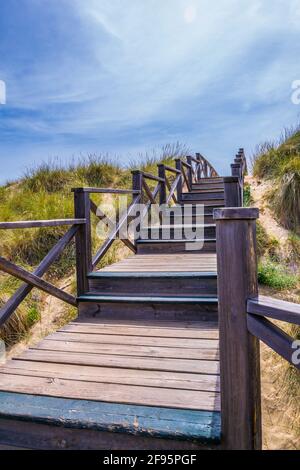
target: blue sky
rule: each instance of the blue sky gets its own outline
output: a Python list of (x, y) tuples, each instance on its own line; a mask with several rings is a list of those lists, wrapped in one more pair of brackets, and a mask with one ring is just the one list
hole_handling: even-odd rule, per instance
[(0, 2), (0, 80), (5, 81), (7, 89), (7, 105), (0, 105), (0, 138), (1, 182), (19, 176), (32, 164), (58, 156), (63, 162), (86, 153), (109, 153), (119, 156), (124, 163), (141, 151), (178, 141), (187, 144), (193, 152), (199, 151), (208, 157), (223, 174), (228, 174), (230, 161), (238, 147), (244, 146), (249, 155), (260, 141), (278, 137), (283, 127), (299, 122), (300, 107), (291, 102), (292, 82), (300, 79), (300, 0), (219, 0), (215, 2), (203, 0), (7, 0)]

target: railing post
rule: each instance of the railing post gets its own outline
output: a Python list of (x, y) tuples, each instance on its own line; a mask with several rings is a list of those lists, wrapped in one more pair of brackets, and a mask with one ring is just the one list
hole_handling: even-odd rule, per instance
[(76, 236), (76, 266), (77, 288), (77, 292), (78, 296), (85, 294), (89, 289), (87, 274), (92, 271), (92, 254), (91, 231), (91, 225), (90, 210), (91, 206), (90, 201), (90, 196), (88, 192), (85, 192), (81, 189), (74, 189), (75, 218), (86, 218), (86, 223), (80, 226)]
[(239, 178), (239, 206), (242, 206), (243, 204), (243, 179), (242, 162), (238, 163), (231, 164), (231, 168), (232, 176), (235, 176)]
[(197, 174), (196, 178), (197, 176), (197, 182), (200, 182), (201, 178), (201, 157), (200, 153), (196, 153), (196, 158), (198, 161)]
[(225, 207), (241, 207), (240, 186), (240, 182), (238, 177), (234, 176), (230, 177), (224, 177), (224, 187), (225, 203)]
[(142, 193), (142, 186), (143, 176), (141, 170), (135, 170), (131, 172), (132, 174), (132, 189), (135, 191), (141, 191)]
[(220, 341), (220, 356), (222, 427), (223, 442), (226, 449), (233, 449), (252, 450), (261, 448), (261, 403), (259, 341), (248, 332), (247, 326), (246, 303), (249, 298), (256, 298), (258, 293), (256, 244), (256, 222), (259, 212), (256, 208), (226, 208), (214, 210), (214, 218), (216, 222), (217, 245), (219, 317)]
[(181, 175), (181, 178), (178, 183), (177, 188), (177, 200), (179, 204), (182, 198), (182, 174), (183, 170), (182, 167), (182, 163), (181, 159), (175, 159), (176, 169), (180, 171)]
[(192, 189), (193, 180), (192, 163), (192, 158), (191, 156), (187, 156), (186, 159), (187, 159), (187, 163), (191, 166), (190, 167), (188, 170), (188, 178), (190, 186)]
[(165, 204), (167, 199), (166, 188), (166, 174), (165, 165), (163, 164), (159, 164), (158, 167), (158, 176), (163, 179), (164, 179), (164, 184), (162, 181), (160, 184), (160, 205)]
[[(141, 196), (140, 203), (142, 205), (144, 201), (143, 196), (143, 174), (141, 170), (134, 170), (130, 173), (132, 173), (132, 190), (135, 191), (140, 191)], [(135, 231), (136, 229), (135, 238), (135, 247), (136, 245), (136, 239), (140, 238), (140, 233), (143, 221), (143, 217), (141, 213), (140, 215), (140, 223), (136, 226)]]

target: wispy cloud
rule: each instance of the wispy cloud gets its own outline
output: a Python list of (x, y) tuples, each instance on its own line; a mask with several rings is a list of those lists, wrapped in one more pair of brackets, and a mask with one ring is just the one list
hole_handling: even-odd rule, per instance
[[(220, 0), (216, 3), (206, 0), (113, 0), (53, 0), (46, 4), (41, 0), (11, 0), (0, 5), (0, 79), (7, 81), (8, 101), (6, 107), (0, 107), (0, 158), (6, 158), (9, 148), (25, 154), (27, 163), (32, 143), (32, 155), (59, 152), (63, 154), (98, 150), (128, 153), (172, 140), (181, 140), (207, 153), (225, 171), (236, 146), (245, 145), (250, 150), (260, 139), (275, 136), (281, 127), (297, 119), (299, 110), (290, 100), (291, 83), (300, 77), (298, 61), (299, 51), (299, 1)], [(14, 28), (9, 24), (14, 16)]]

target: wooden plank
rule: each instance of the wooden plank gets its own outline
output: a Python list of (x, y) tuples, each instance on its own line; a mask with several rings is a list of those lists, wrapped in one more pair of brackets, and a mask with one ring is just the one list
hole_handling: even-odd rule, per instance
[(217, 328), (209, 328), (209, 323), (206, 328), (203, 327), (195, 330), (194, 328), (175, 328), (171, 326), (161, 327), (156, 328), (152, 325), (147, 327), (143, 326), (133, 325), (125, 326), (117, 322), (111, 325), (102, 323), (98, 324), (82, 323), (78, 323), (74, 324), (70, 324), (60, 329), (61, 332), (66, 332), (95, 334), (116, 335), (120, 336), (124, 335), (129, 336), (160, 337), (184, 339), (192, 338), (197, 339), (207, 338), (212, 339), (217, 339), (219, 335)]
[(115, 403), (122, 403), (138, 405), (153, 406), (184, 409), (214, 411), (220, 411), (219, 393), (185, 390), (183, 395), (182, 390), (157, 388), (151, 387), (130, 386), (119, 384), (117, 388), (115, 384), (104, 383), (94, 383), (82, 381), (77, 381), (57, 378), (55, 381), (51, 381), (47, 378), (22, 376), (1, 373), (0, 368), (0, 390), (4, 391), (27, 394), (50, 396), (72, 399), (93, 400)]
[[(211, 442), (202, 443), (201, 441), (180, 439), (181, 438), (165, 438), (153, 437), (150, 435), (139, 435), (123, 432), (100, 431), (77, 426), (72, 424), (68, 427), (60, 424), (58, 418), (52, 425), (52, 419), (50, 418), (50, 424), (42, 418), (37, 417), (36, 422), (29, 421), (25, 418), (8, 419), (0, 418), (0, 442), (5, 444), (23, 447), (27, 449), (40, 450), (93, 450), (91, 451), (100, 450), (106, 451), (135, 450), (165, 451), (176, 450), (197, 450), (220, 449), (219, 443)], [(55, 434), (52, 432), (55, 425)], [(216, 415), (220, 413), (212, 413)]]
[(20, 361), (16, 359), (8, 362), (5, 367), (1, 367), (0, 371), (7, 374), (22, 375), (50, 378), (60, 378), (72, 380), (77, 380), (89, 382), (93, 382), (148, 386), (156, 387), (206, 391), (219, 391), (219, 375), (193, 374), (170, 372), (136, 370), (128, 369), (118, 369), (102, 367), (84, 366), (61, 364), (56, 364), (28, 361)]
[(252, 299), (248, 300), (247, 307), (247, 312), (257, 315), (264, 316), (283, 321), (300, 325), (300, 305), (295, 303), (288, 302), (272, 298), (263, 296), (259, 296), (258, 299)]
[(180, 372), (206, 374), (210, 374), (215, 375), (219, 373), (219, 362), (211, 360), (166, 359), (145, 357), (131, 357), (112, 355), (101, 355), (85, 353), (84, 356), (80, 353), (70, 352), (66, 353), (62, 351), (46, 351), (36, 349), (36, 350), (26, 350), (19, 359), (22, 360), (29, 360), (41, 362), (45, 362), (96, 366), (142, 370), (157, 370), (169, 372)]
[[(143, 321), (138, 321), (133, 319), (124, 321), (117, 321), (113, 319), (107, 319), (101, 323), (94, 321), (88, 321), (83, 324), (93, 327), (106, 326), (110, 327), (114, 326), (123, 328), (132, 327), (136, 327), (146, 329), (147, 331), (152, 328), (154, 329), (169, 330), (183, 330), (188, 329), (198, 331), (207, 330), (211, 330), (218, 331), (218, 323), (215, 321), (189, 321), (191, 320), (181, 322), (175, 321), (151, 320), (144, 319)], [(78, 319), (74, 321), (69, 323), (68, 325), (78, 326), (78, 327), (82, 324), (81, 320)]]
[[(33, 273), (34, 274), (39, 277), (43, 276), (73, 238), (78, 230), (78, 226), (72, 226), (64, 235), (49, 252), (36, 269)], [(0, 310), (0, 325), (4, 324), (5, 322), (11, 315), (15, 310), (31, 291), (33, 289), (32, 285), (24, 284), (17, 289), (17, 290), (9, 300), (5, 304)]]
[(47, 293), (61, 300), (74, 306), (78, 306), (77, 305), (76, 299), (71, 295), (63, 291), (32, 273), (27, 272), (26, 270), (5, 259), (2, 257), (0, 257), (0, 269), (9, 274), (33, 286), (38, 288)]
[(77, 352), (83, 355), (86, 353), (101, 355), (108, 355), (143, 357), (177, 359), (175, 358), (187, 359), (218, 360), (219, 356), (218, 352), (215, 347), (197, 348), (178, 348), (151, 346), (152, 347), (137, 345), (99, 344), (95, 343), (74, 341), (59, 341), (45, 339), (38, 344), (36, 348), (29, 348), (33, 350), (37, 350), (71, 352)]
[(26, 221), (4, 222), (0, 222), (0, 229), (26, 229), (30, 228), (51, 227), (57, 226), (78, 225), (86, 224), (86, 220), (83, 218), (78, 218), (76, 219), (68, 219), (46, 220)]
[[(91, 430), (116, 432), (116, 437), (122, 433), (127, 433), (136, 436), (149, 434), (149, 436), (162, 438), (187, 439), (208, 442), (220, 442), (220, 414), (216, 412), (193, 411), (154, 407), (134, 406), (77, 400), (73, 400), (30, 395), (24, 395), (1, 392), (0, 397), (2, 406), (0, 412), (3, 417), (10, 416), (19, 419), (19, 426), (23, 420), (28, 423), (33, 422), (46, 422), (56, 426), (57, 434), (62, 427), (77, 428)], [(105, 449), (111, 448), (112, 443), (107, 440)], [(110, 433), (110, 441), (112, 441), (112, 437)]]
[(121, 345), (148, 346), (164, 347), (186, 349), (190, 349), (194, 348), (199, 349), (201, 348), (206, 349), (218, 349), (219, 341), (216, 339), (189, 339), (189, 342), (184, 338), (166, 338), (156, 337), (134, 336), (129, 336), (114, 334), (116, 335), (94, 334), (75, 333), (65, 332), (57, 332), (47, 337), (47, 340), (64, 341), (71, 342), (69, 341), (102, 344), (109, 344), (113, 347), (114, 344)]
[(265, 318), (260, 318), (251, 314), (247, 314), (247, 323), (249, 332), (254, 336), (258, 338), (266, 344), (276, 352), (290, 363), (300, 370), (300, 364), (297, 364), (292, 361), (292, 357), (295, 351), (293, 347), (294, 339), (274, 324)]

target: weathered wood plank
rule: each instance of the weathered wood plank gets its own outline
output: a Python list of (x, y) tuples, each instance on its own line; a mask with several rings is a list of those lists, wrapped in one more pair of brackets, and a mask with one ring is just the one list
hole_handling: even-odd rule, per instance
[[(205, 442), (220, 442), (220, 414), (216, 412), (203, 412), (153, 407), (135, 406), (65, 399), (8, 393), (0, 393), (1, 405), (0, 414), (4, 417), (9, 416), (28, 422), (48, 423), (56, 426), (56, 431), (59, 437), (59, 429), (63, 426), (68, 428), (116, 432), (116, 436), (123, 434), (135, 435), (135, 437), (148, 435), (152, 437), (195, 440)], [(112, 442), (106, 441), (104, 449), (112, 449)], [(110, 433), (110, 441), (113, 438)], [(155, 444), (160, 445), (156, 440)]]
[(105, 367), (100, 367), (60, 364), (53, 364), (44, 362), (25, 361), (16, 359), (10, 361), (0, 369), (2, 373), (10, 374), (42, 377), (54, 379), (59, 378), (92, 382), (109, 383), (129, 385), (148, 386), (156, 387), (206, 391), (219, 391), (219, 375), (192, 374), (171, 372), (151, 371), (127, 369), (117, 369)]
[[(216, 339), (190, 339), (187, 342), (185, 338), (170, 338), (156, 337), (134, 336), (129, 336), (114, 334), (116, 335), (94, 334), (75, 333), (65, 332), (57, 332), (48, 337), (47, 340), (74, 342), (96, 343), (100, 345), (106, 344), (110, 344), (112, 348), (116, 345), (150, 346), (185, 349), (190, 349), (194, 348), (199, 349), (201, 348), (206, 349), (218, 349), (219, 341)], [(182, 354), (184, 357), (184, 352)]]
[(32, 377), (7, 374), (2, 374), (0, 368), (0, 390), (4, 391), (27, 394), (39, 395), (86, 400), (94, 400), (115, 403), (121, 403), (150, 406), (159, 406), (172, 408), (213, 411), (220, 411), (219, 393), (185, 390), (184, 395), (181, 390), (172, 389), (171, 393), (169, 389), (149, 387), (131, 386), (119, 384), (117, 388), (114, 384), (89, 382), (87, 387), (87, 382), (62, 379), (57, 378), (54, 382), (42, 377)]
[(151, 346), (132, 345), (104, 344), (99, 344), (87, 342), (73, 341), (64, 341), (52, 339), (52, 340), (45, 339), (38, 344), (36, 348), (30, 348), (33, 350), (58, 351), (67, 352), (77, 352), (83, 354), (88, 353), (100, 355), (111, 355), (143, 357), (160, 358), (187, 359), (218, 360), (219, 356), (217, 349), (214, 347), (209, 347), (207, 344), (200, 348), (186, 348), (182, 349), (178, 348)]
[(211, 360), (175, 359), (167, 359), (143, 357), (142, 358), (133, 356), (129, 357), (123, 356), (89, 354), (89, 353), (84, 354), (71, 352), (66, 353), (62, 351), (46, 351), (38, 350), (28, 350), (23, 353), (20, 359), (25, 360), (30, 360), (34, 361), (80, 365), (87, 365), (118, 368), (127, 368), (139, 370), (157, 370), (169, 372), (183, 372), (199, 374), (210, 374), (215, 375), (219, 373), (219, 362)]
[(164, 322), (155, 328), (154, 325), (149, 324), (133, 324), (126, 326), (118, 322), (115, 322), (111, 324), (100, 322), (102, 323), (79, 323), (72, 323), (60, 329), (61, 332), (69, 332), (89, 334), (99, 334), (123, 336), (154, 337), (164, 338), (165, 337), (183, 339), (198, 339), (207, 338), (216, 339), (220, 336), (218, 330), (215, 325), (208, 322), (203, 322), (206, 326), (200, 326), (196, 329), (193, 327), (185, 327), (179, 328), (179, 324), (175, 329), (173, 322), (164, 327)]

